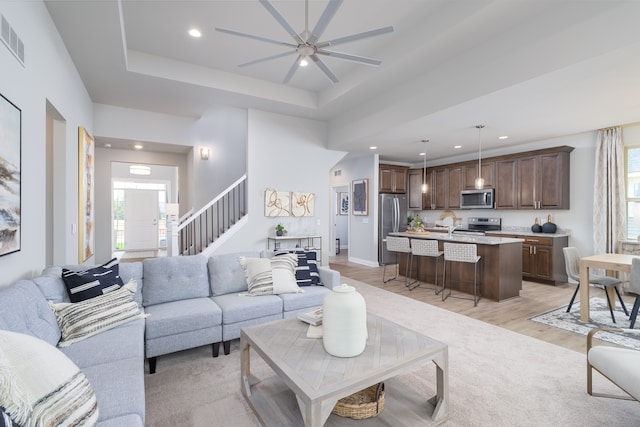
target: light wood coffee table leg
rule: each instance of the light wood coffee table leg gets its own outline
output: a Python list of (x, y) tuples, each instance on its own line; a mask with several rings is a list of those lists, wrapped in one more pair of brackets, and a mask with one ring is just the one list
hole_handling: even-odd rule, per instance
[(433, 358), (433, 361), (436, 366), (437, 374), (437, 392), (435, 405), (432, 416), (432, 420), (435, 421), (448, 417), (449, 391), (448, 364), (448, 348), (445, 348), (439, 356)]
[(245, 397), (251, 397), (250, 380), (251, 375), (250, 364), (250, 344), (241, 337), (241, 388), (242, 392)]

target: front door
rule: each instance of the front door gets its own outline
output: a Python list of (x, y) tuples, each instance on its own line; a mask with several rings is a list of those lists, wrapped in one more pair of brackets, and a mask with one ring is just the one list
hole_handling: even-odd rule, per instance
[(158, 220), (159, 216), (158, 201), (158, 190), (151, 190), (127, 189), (125, 193), (124, 210), (125, 250), (154, 250), (158, 249)]

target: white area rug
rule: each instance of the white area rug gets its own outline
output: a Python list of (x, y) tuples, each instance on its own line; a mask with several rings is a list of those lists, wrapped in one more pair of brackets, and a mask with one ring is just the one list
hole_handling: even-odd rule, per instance
[[(569, 313), (565, 312), (568, 305), (563, 306), (545, 313), (531, 317), (530, 320), (586, 336), (591, 329), (598, 327), (629, 328), (629, 318), (625, 316), (624, 312), (618, 303), (617, 307), (614, 311), (614, 315), (617, 323), (613, 323), (605, 298), (595, 297), (590, 298), (590, 315), (591, 321), (587, 323), (580, 322), (580, 303), (575, 301)], [(615, 333), (601, 332), (596, 335), (598, 339), (633, 349), (640, 350), (640, 336), (631, 334), (623, 334)], [(627, 309), (630, 313), (632, 307), (627, 305)]]
[[(598, 426), (602, 425), (637, 426), (640, 418), (640, 403), (593, 397), (586, 394), (586, 364), (585, 355), (376, 288), (344, 277), (343, 282), (354, 285), (364, 297), (369, 311), (449, 344), (450, 408), (448, 426)], [(234, 340), (231, 355), (212, 358), (210, 346), (159, 357), (156, 375), (145, 375), (147, 411), (146, 425), (156, 427), (180, 425), (185, 426), (256, 426), (260, 425), (240, 392), (239, 364), (239, 340)], [(405, 386), (428, 399), (435, 393), (435, 369), (429, 366), (400, 377)], [(269, 376), (271, 370), (252, 352), (252, 373), (259, 377)], [(612, 384), (595, 374), (594, 389), (601, 392), (619, 392)], [(358, 426), (366, 427), (368, 420), (358, 421)]]

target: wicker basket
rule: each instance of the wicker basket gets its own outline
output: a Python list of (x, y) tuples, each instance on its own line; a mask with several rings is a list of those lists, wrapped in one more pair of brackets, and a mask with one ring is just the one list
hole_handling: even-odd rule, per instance
[(333, 408), (332, 413), (345, 417), (356, 419), (364, 419), (377, 416), (384, 408), (384, 383), (381, 382), (344, 398), (340, 399)]

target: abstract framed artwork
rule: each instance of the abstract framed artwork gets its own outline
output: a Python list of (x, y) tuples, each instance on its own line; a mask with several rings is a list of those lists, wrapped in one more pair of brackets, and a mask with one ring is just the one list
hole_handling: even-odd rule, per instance
[(349, 211), (349, 196), (347, 192), (339, 192), (338, 195), (338, 214), (341, 215), (348, 215)]
[(0, 256), (20, 251), (21, 247), (21, 111), (16, 105), (0, 94)]
[(362, 179), (358, 180), (352, 180), (352, 197), (353, 215), (360, 215), (364, 216), (368, 215), (368, 179)]
[(290, 192), (284, 192), (271, 189), (267, 189), (265, 192), (265, 216), (270, 217), (291, 216), (291, 203)]
[(306, 192), (291, 192), (291, 216), (297, 217), (310, 216), (314, 216), (314, 210), (315, 194)]
[(79, 227), (78, 248), (78, 258), (80, 263), (84, 262), (94, 254), (94, 226), (95, 222), (94, 185), (95, 147), (94, 140), (84, 127), (80, 126), (78, 134), (78, 218)]

